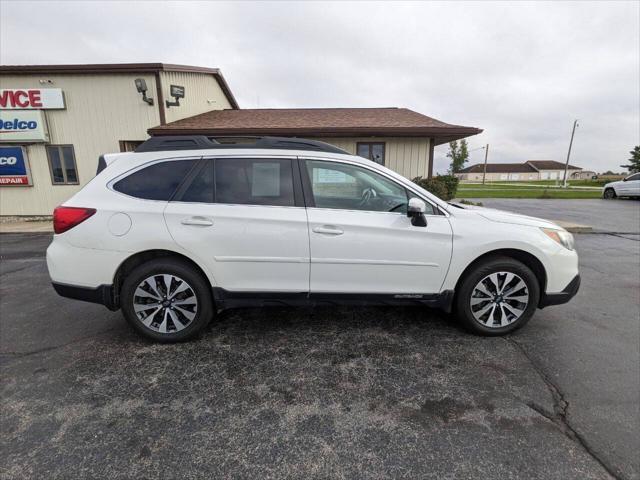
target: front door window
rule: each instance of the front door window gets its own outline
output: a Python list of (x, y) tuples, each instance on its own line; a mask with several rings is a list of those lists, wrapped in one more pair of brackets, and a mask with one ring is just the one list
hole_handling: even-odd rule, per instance
[[(352, 165), (333, 162), (307, 160), (306, 165), (311, 186), (315, 207), (320, 208), (406, 213), (408, 198), (408, 193), (406, 189), (385, 177), (370, 170)], [(430, 215), (434, 212), (426, 212)]]

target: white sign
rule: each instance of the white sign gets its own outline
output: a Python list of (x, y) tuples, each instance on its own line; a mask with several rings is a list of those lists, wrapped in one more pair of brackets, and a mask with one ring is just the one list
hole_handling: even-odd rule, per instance
[(20, 88), (16, 89), (0, 89), (0, 109), (5, 109), (9, 110), (16, 109), (24, 110), (31, 109), (65, 109), (64, 95), (61, 89), (53, 88), (39, 89)]
[(0, 110), (0, 143), (7, 143), (44, 142), (48, 141), (48, 134), (44, 117), (43, 112), (39, 110), (26, 110), (22, 111)]

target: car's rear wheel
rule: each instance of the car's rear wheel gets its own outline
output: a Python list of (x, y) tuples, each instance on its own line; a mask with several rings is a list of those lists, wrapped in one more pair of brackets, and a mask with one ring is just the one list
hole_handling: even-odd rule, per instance
[(455, 307), (457, 315), (466, 328), (477, 334), (492, 336), (502, 335), (520, 328), (527, 323), (537, 308), (540, 295), (540, 289), (538, 281), (534, 273), (523, 263), (508, 257), (495, 257), (480, 264), (462, 280), (456, 294)]
[(606, 199), (613, 199), (617, 196), (614, 189), (612, 188), (608, 188), (604, 191), (603, 196)]
[(145, 336), (159, 342), (174, 342), (183, 341), (194, 337), (206, 326), (213, 314), (213, 304), (207, 280), (191, 266), (179, 260), (170, 258), (161, 258), (144, 263), (133, 270), (124, 280), (121, 291), (121, 305), (125, 318), (136, 330)]

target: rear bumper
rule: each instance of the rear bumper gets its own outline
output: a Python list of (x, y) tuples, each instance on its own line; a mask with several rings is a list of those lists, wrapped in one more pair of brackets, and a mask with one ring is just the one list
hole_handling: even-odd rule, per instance
[(543, 308), (547, 306), (563, 304), (569, 302), (578, 292), (581, 282), (580, 275), (576, 275), (570, 283), (565, 288), (562, 292), (549, 294), (543, 293), (539, 302), (539, 308)]
[(101, 304), (114, 311), (118, 309), (119, 307), (115, 301), (114, 298), (112, 285), (101, 285), (95, 288), (84, 287), (53, 282), (51, 283), (55, 291), (61, 296), (68, 298), (94, 303)]

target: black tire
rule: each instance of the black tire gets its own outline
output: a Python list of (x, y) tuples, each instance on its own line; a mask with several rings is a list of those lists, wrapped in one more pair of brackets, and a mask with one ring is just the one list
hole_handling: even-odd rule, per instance
[[(207, 279), (190, 265), (178, 259), (161, 257), (147, 262), (137, 267), (125, 278), (121, 288), (120, 303), (124, 317), (133, 328), (144, 336), (157, 342), (166, 343), (180, 342), (196, 337), (213, 317), (214, 311), (210, 285)], [(189, 285), (188, 295), (191, 299), (194, 295), (197, 302), (197, 308), (195, 312), (195, 316), (182, 330), (162, 333), (144, 325), (134, 310), (134, 295), (139, 285), (146, 279), (152, 276), (164, 274), (172, 275), (181, 279)], [(181, 320), (186, 321), (186, 317), (181, 317)], [(138, 302), (140, 297), (136, 297)], [(176, 285), (175, 281), (172, 285)]]
[(603, 198), (606, 199), (615, 199), (617, 196), (614, 189), (612, 188), (607, 188), (604, 192), (603, 194)]
[[(540, 296), (540, 285), (534, 273), (526, 265), (521, 262), (509, 257), (496, 256), (486, 260), (476, 266), (471, 272), (467, 272), (457, 288), (454, 304), (455, 314), (465, 328), (473, 333), (486, 336), (500, 336), (517, 330), (527, 323), (537, 308)], [(528, 295), (528, 300), (523, 312), (516, 320), (506, 326), (498, 327), (488, 326), (475, 318), (471, 306), (472, 295), (477, 284), (489, 275), (498, 272), (506, 272), (515, 274), (520, 277), (525, 284)], [(488, 302), (479, 307), (486, 305), (493, 302)]]

